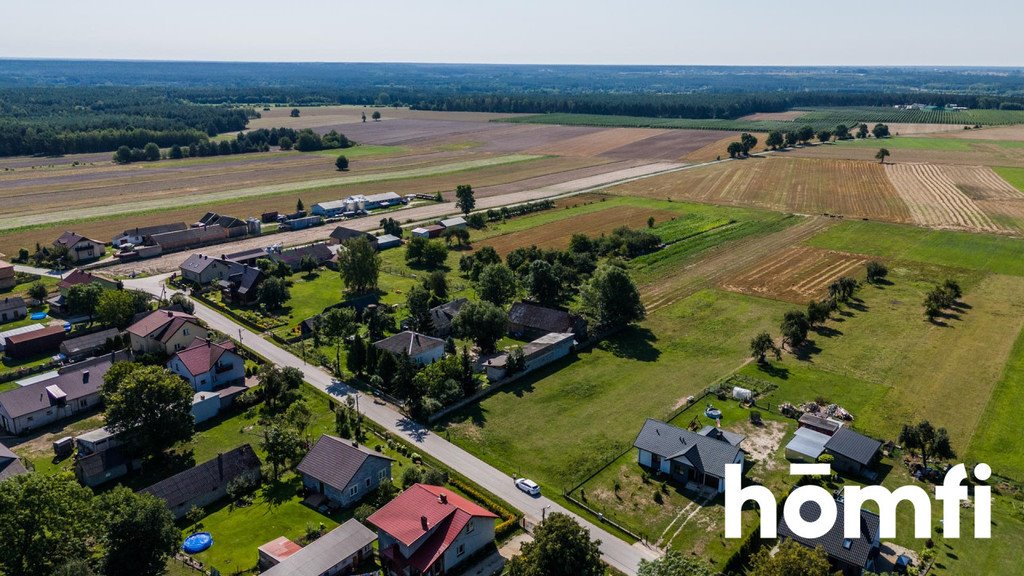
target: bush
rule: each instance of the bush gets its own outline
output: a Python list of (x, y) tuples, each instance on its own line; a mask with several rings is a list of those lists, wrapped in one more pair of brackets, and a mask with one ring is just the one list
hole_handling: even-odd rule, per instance
[(368, 517), (374, 513), (376, 509), (368, 504), (362, 504), (355, 509), (353, 513), (353, 518), (361, 523), (365, 523)]

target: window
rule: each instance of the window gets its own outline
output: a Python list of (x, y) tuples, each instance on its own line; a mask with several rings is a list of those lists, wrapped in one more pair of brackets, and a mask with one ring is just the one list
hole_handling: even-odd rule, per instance
[(86, 407), (88, 403), (87, 399), (81, 399), (80, 402), (80, 407)]
[(371, 485), (371, 480), (370, 478), (366, 478), (365, 483), (366, 487), (370, 487)]
[(471, 520), (469, 523), (468, 522), (464, 531), (467, 534), (473, 532), (475, 527), (473, 522)]
[(457, 556), (461, 556), (464, 554), (465, 550), (464, 544), (459, 544), (458, 548), (457, 549)]
[(183, 333), (185, 336), (189, 336), (190, 332), (189, 328), (185, 328), (183, 331)]
[(359, 489), (358, 485), (353, 485), (349, 490), (349, 495), (351, 496), (355, 496), (358, 492)]
[(851, 549), (853, 543), (851, 539), (844, 539), (843, 543), (842, 545), (844, 549), (849, 550)]
[(388, 470), (385, 468), (380, 469), (378, 475), (380, 481), (384, 481), (387, 478)]

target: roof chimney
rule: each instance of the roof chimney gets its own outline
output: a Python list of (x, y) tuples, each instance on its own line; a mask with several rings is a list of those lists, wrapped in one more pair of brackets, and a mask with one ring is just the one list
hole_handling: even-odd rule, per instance
[(218, 453), (217, 460), (218, 470), (218, 474), (219, 478), (224, 479), (223, 453)]
[(447, 495), (446, 493), (440, 493), (439, 496), (439, 503), (442, 504), (448, 504), (448, 500)]
[(88, 383), (89, 381), (90, 374), (89, 370), (83, 370), (82, 375), (82, 379), (83, 383)]
[(422, 528), (424, 531), (428, 530), (428, 521), (426, 516), (424, 515), (425, 516), (421, 516), (421, 524)]
[(165, 310), (167, 317), (172, 317), (173, 315), (171, 310)]

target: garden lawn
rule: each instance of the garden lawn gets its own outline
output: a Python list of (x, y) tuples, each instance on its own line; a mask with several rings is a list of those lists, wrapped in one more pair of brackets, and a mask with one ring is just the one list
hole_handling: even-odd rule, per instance
[(638, 326), (614, 335), (595, 348), (553, 364), (453, 416), (446, 426), (454, 442), (509, 473), (527, 474), (551, 492), (569, 488), (630, 446), (646, 417), (667, 418), (688, 396), (696, 394), (746, 361), (750, 335), (775, 326), (787, 305), (731, 293), (705, 290), (657, 312)]

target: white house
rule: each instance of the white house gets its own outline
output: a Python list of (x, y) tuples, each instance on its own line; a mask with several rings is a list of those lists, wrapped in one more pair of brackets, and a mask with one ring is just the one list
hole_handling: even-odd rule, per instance
[(234, 344), (230, 341), (216, 343), (204, 338), (196, 338), (188, 347), (174, 354), (167, 364), (168, 369), (188, 381), (196, 392), (209, 392), (238, 383), (245, 378), (244, 359), (235, 352)]

